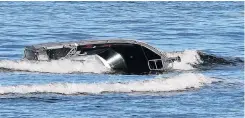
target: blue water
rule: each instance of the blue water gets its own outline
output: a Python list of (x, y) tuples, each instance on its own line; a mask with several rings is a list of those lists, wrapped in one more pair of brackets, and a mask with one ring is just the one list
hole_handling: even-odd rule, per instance
[[(60, 68), (50, 64), (36, 65), (28, 64), (20, 62), (14, 63), (23, 57), (23, 51), (25, 46), (35, 44), (50, 42), (58, 42), (75, 41), (85, 39), (110, 39), (114, 38), (135, 39), (145, 42), (164, 51), (170, 52), (179, 51), (185, 52), (183, 55), (187, 57), (187, 61), (192, 61), (193, 57), (190, 53), (196, 53), (197, 50), (224, 58), (234, 60), (236, 58), (243, 60), (244, 54), (244, 2), (0, 2), (0, 67), (6, 69), (0, 69), (0, 117), (6, 118), (7, 117), (64, 117), (68, 118), (73, 117), (180, 117), (216, 117), (243, 117), (244, 103), (244, 66), (243, 62), (235, 65), (210, 65), (208, 69), (188, 69), (186, 65), (181, 65), (180, 69), (158, 75), (130, 75), (94, 73), (73, 73), (68, 70), (76, 65), (64, 65), (67, 71), (60, 73)], [(12, 70), (17, 69), (22, 71)]]

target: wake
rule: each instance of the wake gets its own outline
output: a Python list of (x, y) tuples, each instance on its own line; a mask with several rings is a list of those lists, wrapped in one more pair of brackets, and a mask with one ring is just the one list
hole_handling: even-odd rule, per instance
[(43, 61), (38, 61), (20, 60), (15, 61), (9, 60), (4, 60), (0, 61), (0, 68), (7, 70), (21, 71), (38, 72), (58, 73), (75, 73), (79, 72), (86, 73), (105, 73), (110, 71), (111, 70), (107, 68), (101, 63), (93, 57), (90, 57), (83, 61), (61, 60)]
[(115, 83), (54, 83), (35, 85), (27, 85), (5, 86), (0, 86), (0, 94), (4, 95), (9, 94), (29, 94), (33, 93), (38, 94), (52, 93), (57, 94), (71, 95), (74, 94), (93, 94), (114, 93), (125, 93), (146, 92), (162, 92), (179, 91), (183, 91), (187, 90), (191, 88), (200, 88), (203, 86), (210, 84), (214, 82), (217, 82), (217, 79), (206, 77), (201, 74), (188, 73), (184, 74), (183, 74), (169, 78), (157, 78), (149, 80), (139, 81), (131, 81), (123, 83), (119, 82)]

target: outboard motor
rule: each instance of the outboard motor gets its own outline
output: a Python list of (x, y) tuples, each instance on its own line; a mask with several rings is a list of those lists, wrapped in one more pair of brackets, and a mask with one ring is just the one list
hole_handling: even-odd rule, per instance
[(112, 49), (109, 49), (99, 54), (98, 55), (103, 58), (101, 60), (104, 64), (104, 65), (108, 67), (108, 66), (113, 69), (118, 70), (126, 70), (127, 68), (127, 66), (124, 59), (121, 54), (120, 54)]

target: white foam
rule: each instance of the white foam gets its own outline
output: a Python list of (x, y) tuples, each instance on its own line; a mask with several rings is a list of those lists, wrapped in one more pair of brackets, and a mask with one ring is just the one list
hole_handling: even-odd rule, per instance
[(63, 60), (44, 61), (36, 61), (20, 60), (16, 61), (8, 60), (4, 60), (0, 61), (0, 68), (3, 68), (15, 70), (29, 71), (36, 72), (41, 72), (60, 73), (65, 73), (82, 72), (86, 72), (101, 73), (109, 71), (109, 69), (107, 68), (100, 62), (95, 58), (89, 58), (91, 59), (87, 59), (83, 62), (79, 61)]
[(202, 63), (202, 61), (199, 55), (196, 50), (186, 50), (182, 52), (176, 52), (166, 53), (166, 56), (169, 57), (175, 57), (179, 56), (181, 59), (181, 61), (180, 62), (176, 61), (173, 62), (173, 69), (186, 70), (191, 70), (196, 69), (191, 65), (194, 65)]
[(185, 90), (189, 88), (199, 88), (214, 81), (214, 79), (206, 77), (201, 74), (187, 73), (186, 74), (182, 74), (171, 78), (164, 79), (164, 78), (159, 79), (154, 79), (142, 81), (132, 81), (125, 83), (54, 83), (39, 85), (26, 85), (8, 86), (4, 86), (0, 87), (0, 94), (19, 93), (17, 94), (38, 93), (50, 93), (69, 94), (77, 94), (81, 93), (94, 94), (100, 94), (104, 92), (118, 93), (122, 93), (127, 92), (125, 93), (140, 92), (159, 92), (172, 91)]

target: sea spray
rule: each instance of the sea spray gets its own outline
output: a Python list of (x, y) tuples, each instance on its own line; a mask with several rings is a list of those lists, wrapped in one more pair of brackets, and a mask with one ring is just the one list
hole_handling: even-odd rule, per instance
[(182, 52), (172, 52), (166, 53), (166, 56), (169, 57), (175, 57), (179, 56), (181, 60), (182, 61), (174, 61), (172, 66), (174, 66), (171, 68), (175, 69), (180, 70), (191, 70), (196, 69), (192, 66), (194, 65), (201, 64), (202, 62), (202, 61), (197, 51), (195, 50), (186, 50)]

